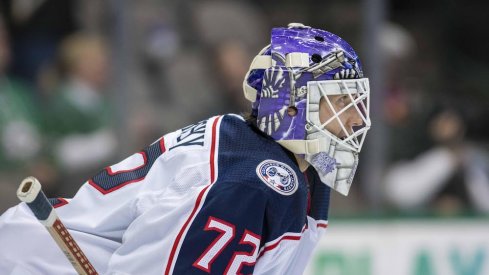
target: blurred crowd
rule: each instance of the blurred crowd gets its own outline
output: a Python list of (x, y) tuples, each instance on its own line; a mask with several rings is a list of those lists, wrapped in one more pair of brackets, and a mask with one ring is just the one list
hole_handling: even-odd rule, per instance
[[(144, 147), (165, 133), (218, 113), (244, 113), (250, 107), (242, 95), (242, 80), (254, 55), (268, 42), (270, 28), (296, 22), (330, 30), (350, 42), (362, 58), (367, 46), (361, 43), (364, 30), (362, 1), (262, 1), (172, 0), (150, 1), (2, 0), (0, 4), (0, 212), (16, 203), (15, 190), (24, 176), (33, 175), (39, 178), (48, 196), (72, 196), (81, 184), (100, 169)], [(385, 76), (384, 90), (371, 90), (383, 95), (381, 121), (373, 121), (373, 127), (380, 123), (384, 124), (387, 143), (382, 182), (376, 183), (384, 211), (399, 213), (430, 213), (448, 215), (472, 213), (489, 214), (489, 131), (486, 120), (489, 116), (489, 41), (484, 40), (488, 18), (482, 14), (489, 6), (484, 3), (466, 5), (460, 0), (448, 4), (405, 1), (386, 1), (388, 14), (379, 36)], [(363, 194), (361, 177), (357, 176), (351, 195), (347, 199), (334, 194), (332, 213), (354, 215), (364, 212), (372, 202)]]

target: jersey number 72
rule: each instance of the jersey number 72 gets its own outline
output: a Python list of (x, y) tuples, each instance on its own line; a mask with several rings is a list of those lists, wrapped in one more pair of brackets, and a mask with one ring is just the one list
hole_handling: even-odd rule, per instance
[[(204, 230), (208, 231), (212, 230), (221, 233), (216, 238), (193, 264), (193, 266), (202, 270), (208, 273), (211, 273), (211, 265), (230, 243), (235, 236), (236, 238), (235, 225), (211, 216), (208, 220)], [(253, 247), (252, 251), (248, 253), (235, 251), (232, 257), (223, 274), (240, 274), (239, 272), (243, 265), (251, 266), (255, 264), (258, 253), (258, 248), (260, 244), (260, 236), (250, 231), (245, 229), (240, 241), (239, 244), (247, 244)]]

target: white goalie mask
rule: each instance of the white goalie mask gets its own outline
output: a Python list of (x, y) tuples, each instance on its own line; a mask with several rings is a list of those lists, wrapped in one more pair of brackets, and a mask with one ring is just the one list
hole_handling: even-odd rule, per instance
[[(365, 139), (367, 131), (370, 129), (371, 123), (369, 116), (369, 83), (367, 78), (360, 79), (309, 81), (307, 87), (308, 92), (306, 118), (306, 140), (318, 140), (318, 153), (310, 152), (305, 153), (305, 159), (317, 170), (322, 182), (344, 195), (348, 194), (358, 163), (358, 157)], [(327, 113), (327, 118), (322, 122), (320, 112)]]

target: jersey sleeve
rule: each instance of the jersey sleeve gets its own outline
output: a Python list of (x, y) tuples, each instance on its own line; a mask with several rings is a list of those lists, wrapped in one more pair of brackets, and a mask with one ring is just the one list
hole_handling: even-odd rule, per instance
[[(142, 151), (130, 156), (117, 164), (105, 168), (85, 183), (81, 187), (72, 199), (50, 199), (51, 203), (55, 208), (58, 215), (93, 265), (101, 273), (105, 272), (107, 264), (113, 253), (122, 241), (124, 232), (136, 217), (135, 208), (140, 188), (147, 182), (146, 176), (156, 160), (164, 151), (162, 138)], [(0, 267), (0, 274), (9, 274), (10, 270), (21, 268), (43, 273), (44, 274), (67, 274), (73, 272), (73, 268), (49, 235), (47, 231), (36, 219), (25, 203), (21, 203), (0, 217), (0, 243), (10, 244), (0, 247), (0, 257), (5, 259)], [(21, 236), (26, 237), (21, 239), (12, 236)], [(41, 258), (39, 252), (44, 251)]]
[(118, 242), (122, 242), (122, 235), (125, 230), (137, 215), (136, 210), (136, 203), (138, 199), (140, 191), (146, 185), (150, 184), (147, 175), (154, 166), (155, 161), (165, 152), (164, 139), (162, 138), (141, 151), (130, 156), (118, 163), (107, 167), (91, 178), (81, 187), (73, 199), (69, 200), (67, 204), (57, 209), (58, 214), (68, 228), (94, 235)]

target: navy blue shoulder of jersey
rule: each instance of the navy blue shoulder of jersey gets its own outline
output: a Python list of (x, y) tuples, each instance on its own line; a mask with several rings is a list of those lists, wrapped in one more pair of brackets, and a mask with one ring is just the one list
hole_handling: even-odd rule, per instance
[[(217, 180), (208, 196), (219, 195), (225, 190), (236, 189), (250, 193), (252, 189), (262, 197), (261, 199), (266, 200), (266, 209), (256, 209), (256, 212), (265, 211), (267, 222), (272, 226), (264, 228), (267, 232), (263, 232), (269, 241), (287, 232), (301, 232), (306, 220), (307, 202), (307, 185), (303, 174), (296, 163), (278, 143), (252, 127), (241, 118), (234, 115), (225, 115), (222, 119), (219, 129), (218, 165)], [(258, 165), (267, 160), (283, 163), (292, 169), (297, 177), (297, 189), (292, 195), (285, 195), (281, 194), (266, 184), (257, 174)], [(253, 204), (251, 201), (242, 201), (238, 196), (235, 201), (239, 202)]]
[[(202, 251), (207, 251), (223, 233), (218, 228), (212, 228), (211, 224), (220, 224), (227, 228), (232, 228), (233, 236), (212, 262), (212, 270), (205, 271), (214, 274), (222, 274), (233, 257), (234, 253), (250, 253), (285, 234), (301, 232), (307, 220), (307, 186), (305, 182), (305, 177), (300, 171), (296, 163), (279, 144), (256, 131), (242, 119), (233, 115), (225, 115), (221, 119), (218, 131), (217, 174), (216, 180), (212, 185), (199, 212), (192, 223), (183, 241), (174, 271), (175, 274), (199, 274), (197, 259), (202, 256)], [(292, 170), (297, 184), (296, 188), (289, 194), (282, 194), (269, 185), (258, 176), (257, 167), (264, 162), (281, 165)], [(242, 238), (252, 236), (259, 241), (260, 247), (256, 247)], [(243, 266), (242, 274), (253, 273), (253, 266)]]
[[(233, 115), (228, 115), (223, 117), (220, 127), (219, 136), (218, 173), (217, 183), (214, 187), (216, 191), (228, 184), (241, 185), (236, 187), (242, 190), (255, 189), (259, 189), (262, 194), (268, 200), (267, 209), (268, 213), (271, 217), (277, 217), (277, 220), (267, 220), (274, 224), (274, 228), (268, 228), (273, 231), (269, 233), (271, 239), (279, 236), (286, 231), (291, 231), (300, 232), (306, 220), (307, 202), (307, 194), (308, 190), (304, 174), (300, 171), (296, 161), (292, 159), (293, 155), (287, 153), (278, 143), (247, 123), (242, 119)], [(266, 184), (257, 174), (257, 168), (259, 164), (269, 160), (282, 163), (293, 169), (297, 178), (297, 189), (292, 195), (285, 195), (281, 194)], [(282, 225), (289, 228), (281, 228)]]

